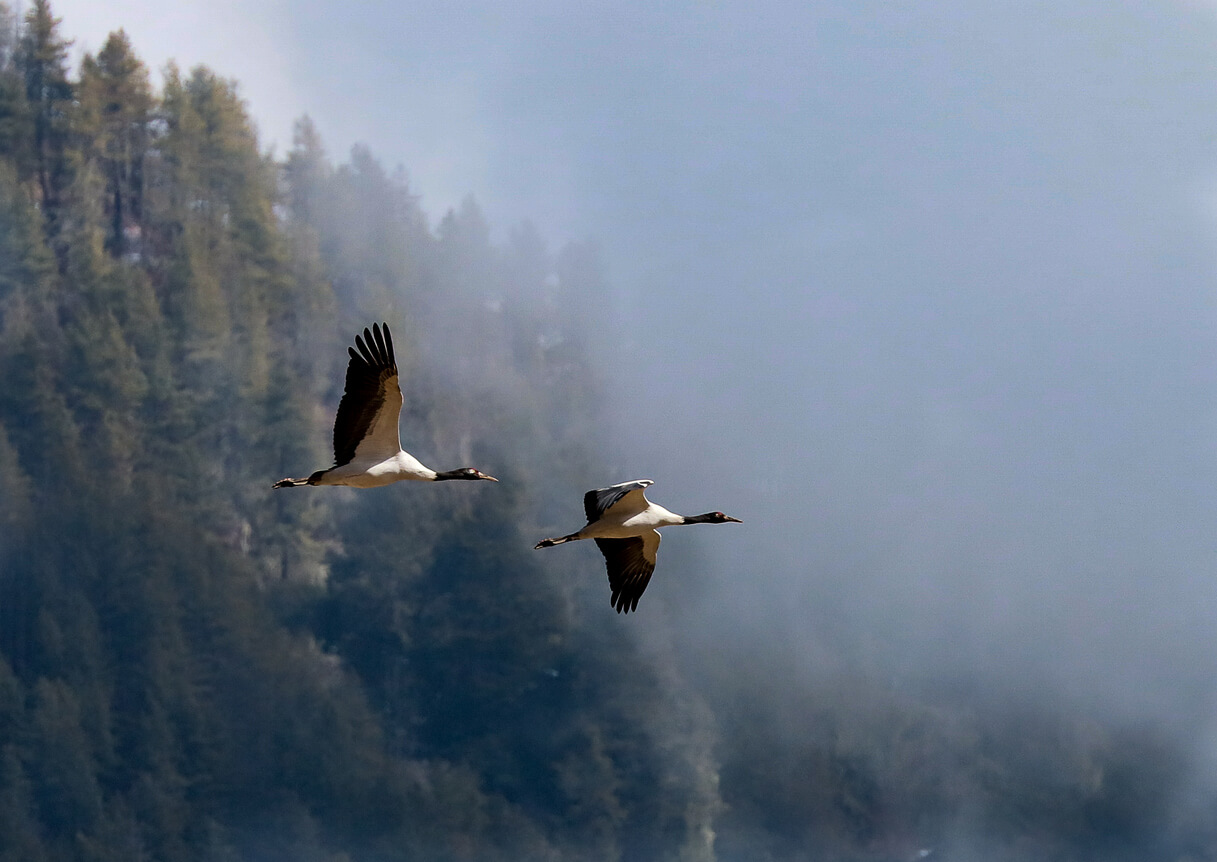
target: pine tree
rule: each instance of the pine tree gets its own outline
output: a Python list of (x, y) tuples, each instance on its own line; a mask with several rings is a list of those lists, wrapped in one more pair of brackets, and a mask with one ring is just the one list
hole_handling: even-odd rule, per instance
[(34, 796), (40, 812), (40, 819), (52, 837), (62, 841), (94, 827), (102, 811), (102, 799), (95, 764), (83, 726), (80, 705), (70, 686), (63, 682), (43, 679), (37, 683), (31, 716), (31, 729), (33, 736), (33, 753), (40, 768), (34, 782)]
[(33, 153), (38, 194), (51, 236), (55, 236), (60, 194), (67, 182), (68, 169), (66, 155), (70, 130), (70, 117), (74, 92), (68, 74), (66, 59), (71, 42), (63, 40), (59, 34), (61, 19), (53, 16), (48, 0), (35, 0), (25, 18), (25, 26), (17, 55), (18, 66), (24, 74), (25, 95), (33, 116)]
[(4, 159), (18, 176), (24, 181), (32, 174), (34, 163), (31, 143), (33, 136), (32, 123), (33, 119), (26, 96), (25, 82), (18, 61), (18, 32), (16, 19), (8, 4), (0, 3), (0, 159)]
[(142, 210), (145, 155), (149, 146), (149, 124), (152, 105), (152, 96), (146, 68), (133, 54), (129, 40), (123, 30), (111, 33), (98, 56), (86, 55), (82, 62), (79, 87), (79, 118), (77, 125), (87, 160), (96, 162), (105, 182), (104, 198), (108, 229), (104, 245), (115, 258), (130, 252), (138, 255), (142, 233)]
[(29, 478), (21, 467), (20, 460), (16, 451), (11, 444), (5, 426), (0, 423), (0, 566), (4, 565), (9, 548), (23, 537), (30, 524), (33, 514), (33, 497)]
[(284, 165), (286, 188), (286, 201), (294, 223), (316, 229), (320, 222), (321, 210), (325, 202), (325, 187), (333, 173), (329, 163), (319, 134), (311, 118), (306, 115), (296, 121), (293, 130), (293, 146)]

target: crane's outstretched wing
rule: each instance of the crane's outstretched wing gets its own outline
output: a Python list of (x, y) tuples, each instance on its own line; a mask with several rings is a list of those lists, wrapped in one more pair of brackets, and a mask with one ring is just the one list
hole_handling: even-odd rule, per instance
[(643, 479), (613, 485), (606, 488), (588, 491), (584, 498), (585, 513), (589, 523), (596, 521), (610, 508), (616, 507), (614, 514), (628, 515), (643, 511), (649, 504), (644, 495), (645, 488), (653, 484), (653, 480)]
[(642, 536), (625, 539), (594, 539), (605, 557), (611, 592), (611, 603), (618, 613), (635, 610), (639, 599), (645, 590), (654, 571), (661, 536), (657, 531), (652, 530)]
[(333, 434), (335, 466), (343, 466), (356, 458), (382, 460), (396, 455), (401, 449), (398, 428), (402, 399), (390, 332), (386, 324), (373, 326), (371, 332), (365, 327), (362, 338), (356, 335), (355, 343), (358, 349), (348, 348), (350, 359), (346, 374), (344, 394), (338, 407)]

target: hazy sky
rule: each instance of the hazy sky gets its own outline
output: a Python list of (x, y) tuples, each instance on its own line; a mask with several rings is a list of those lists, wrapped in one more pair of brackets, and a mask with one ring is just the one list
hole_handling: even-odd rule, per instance
[[(712, 574), (701, 597), (659, 580), (653, 590), (715, 630), (762, 620), (797, 651), (838, 636), (887, 667), (898, 655), (943, 667), (977, 661), (1012, 675), (1028, 670), (1101, 689), (1133, 705), (1166, 697), (1217, 704), (1217, 105), (1217, 16), (1211, 3), (947, 2), (408, 3), (57, 1), (55, 7), (82, 48), (98, 49), (107, 31), (122, 25), (153, 68), (171, 57), (237, 78), (266, 139), (286, 148), (295, 116), (311, 113), (335, 158), (362, 140), (390, 165), (403, 164), (432, 219), (472, 192), (499, 231), (531, 218), (551, 240), (597, 238), (621, 309), (618, 404), (623, 421), (614, 480), (654, 477), (653, 498), (683, 512), (719, 508), (746, 519), (743, 528), (702, 528), (698, 552)], [(688, 553), (673, 536), (664, 555)]]

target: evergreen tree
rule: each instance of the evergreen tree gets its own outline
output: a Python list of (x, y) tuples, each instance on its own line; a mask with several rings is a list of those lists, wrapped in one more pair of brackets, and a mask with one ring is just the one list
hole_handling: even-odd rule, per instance
[(59, 31), (61, 20), (52, 14), (48, 0), (35, 0), (26, 15), (25, 26), (17, 54), (17, 63), (24, 75), (25, 95), (33, 117), (33, 155), (38, 193), (51, 235), (55, 236), (60, 194), (68, 179), (67, 154), (72, 104), (74, 94), (66, 63), (68, 49), (71, 43), (61, 38)]
[(32, 127), (33, 119), (26, 96), (25, 82), (18, 60), (18, 32), (16, 18), (8, 4), (0, 3), (0, 157), (7, 161), (17, 176), (24, 180), (32, 174), (34, 163), (31, 142), (33, 138)]
[(104, 199), (108, 228), (105, 240), (106, 249), (116, 258), (128, 252), (138, 253), (141, 240), (144, 161), (149, 145), (149, 125), (152, 106), (152, 96), (146, 68), (133, 54), (129, 40), (123, 30), (111, 33), (98, 56), (86, 55), (82, 62), (79, 87), (79, 116), (77, 127), (86, 149), (85, 158), (95, 163), (105, 182)]

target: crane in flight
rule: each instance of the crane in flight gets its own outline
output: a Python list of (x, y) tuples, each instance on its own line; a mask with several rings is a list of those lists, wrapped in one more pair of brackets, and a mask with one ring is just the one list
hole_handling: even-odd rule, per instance
[(649, 501), (645, 496), (645, 489), (654, 483), (649, 479), (641, 479), (590, 491), (584, 495), (584, 507), (588, 522), (580, 531), (562, 537), (544, 539), (534, 547), (539, 549), (582, 539), (593, 538), (605, 558), (611, 593), (611, 603), (618, 613), (634, 611), (654, 571), (661, 538), (656, 528), (686, 524), (743, 522), (717, 511), (693, 516), (681, 516)]
[(468, 467), (437, 473), (400, 447), (399, 418), (403, 401), (390, 331), (387, 324), (376, 324), (355, 337), (355, 347), (347, 347), (350, 358), (346, 373), (344, 394), (338, 406), (333, 432), (334, 465), (303, 478), (284, 478), (273, 485), (275, 489), (307, 485), (342, 485), (364, 488), (378, 487), (399, 481), (487, 480), (497, 482), (494, 477)]

